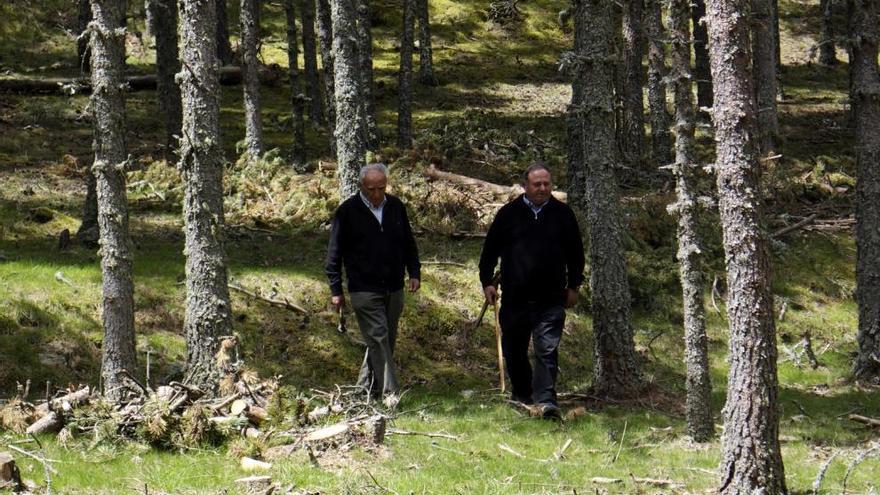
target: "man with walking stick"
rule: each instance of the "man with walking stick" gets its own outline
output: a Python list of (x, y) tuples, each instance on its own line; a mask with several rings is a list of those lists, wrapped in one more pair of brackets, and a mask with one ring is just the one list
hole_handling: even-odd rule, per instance
[[(537, 404), (543, 417), (557, 420), (561, 416), (556, 397), (555, 383), (558, 372), (558, 349), (565, 320), (565, 308), (572, 308), (577, 301), (579, 287), (584, 279), (584, 251), (578, 224), (570, 207), (552, 197), (551, 173), (544, 164), (536, 163), (529, 166), (523, 175), (524, 193), (500, 209), (492, 223), (484, 243), (479, 265), (480, 279), (487, 302), (495, 306), (499, 298), (499, 286), (492, 279), (497, 262), (501, 260), (501, 286), (503, 297), (499, 317), (502, 334), (501, 344), (512, 389), (512, 400), (528, 405)], [(534, 373), (528, 357), (529, 338), (532, 339), (535, 355)]]

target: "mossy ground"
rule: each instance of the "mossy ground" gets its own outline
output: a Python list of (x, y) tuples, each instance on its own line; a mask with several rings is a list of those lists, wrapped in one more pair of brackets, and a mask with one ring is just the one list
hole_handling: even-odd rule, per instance
[[(481, 305), (476, 269), (481, 241), (451, 239), (446, 232), (481, 229), (489, 219), (476, 206), (492, 200), (427, 182), (419, 172), (429, 165), (508, 185), (532, 158), (549, 161), (562, 188), (566, 184), (564, 111), (571, 90), (554, 63), (572, 40), (555, 22), (566, 2), (545, 0), (520, 4), (525, 21), (512, 31), (485, 23), (488, 2), (432, 1), (435, 66), (441, 87), (416, 87), (414, 114), (418, 145), (410, 152), (383, 146), (374, 156), (393, 164), (392, 188), (410, 204), (423, 260), (453, 261), (462, 265), (425, 265), (422, 292), (407, 299), (397, 357), (407, 392), (400, 409), (421, 411), (400, 416), (394, 427), (418, 431), (443, 431), (459, 436), (461, 441), (392, 435), (382, 456), (359, 451), (316, 469), (297, 456), (273, 467), (273, 478), (305, 490), (344, 494), (388, 490), (400, 493), (541, 493), (670, 491), (637, 485), (630, 476), (674, 479), (691, 492), (712, 491), (720, 444), (692, 445), (685, 440), (683, 418), (647, 408), (609, 405), (561, 424), (526, 419), (505, 405), (497, 393), (494, 342), (490, 321), (466, 334)], [(101, 339), (99, 258), (95, 251), (80, 247), (59, 251), (56, 236), (65, 228), (75, 232), (83, 199), (82, 165), (89, 162), (91, 133), (86, 96), (3, 96), (0, 108), (0, 394), (10, 396), (17, 381), (32, 380), (32, 391), (51, 383), (97, 382)], [(240, 87), (223, 88), (222, 125), (228, 168), (226, 177), (229, 269), (235, 283), (286, 297), (312, 312), (307, 319), (233, 293), (235, 326), (248, 364), (303, 391), (353, 381), (362, 354), (353, 318), (348, 335), (337, 334), (335, 315), (329, 310), (322, 266), (327, 237), (326, 222), (339, 198), (331, 171), (296, 176), (282, 160), (290, 140), (289, 87), (263, 88), (264, 116), (268, 146), (280, 149), (255, 166), (234, 165), (235, 144), (243, 135)], [(855, 247), (849, 231), (800, 230), (773, 243), (774, 295), (786, 304), (785, 318), (778, 322), (783, 445), (789, 488), (805, 494), (824, 460), (835, 450), (843, 453), (828, 471), (822, 491), (840, 493), (847, 465), (875, 434), (843, 418), (849, 412), (880, 416), (880, 398), (848, 381), (856, 327), (856, 307), (853, 297)], [(781, 1), (786, 100), (780, 107), (782, 159), (767, 162), (764, 179), (769, 219), (816, 210), (827, 216), (851, 214), (854, 169), (846, 109), (846, 67), (824, 68), (810, 62), (809, 49), (818, 31), (813, 3)], [(141, 366), (150, 350), (154, 380), (178, 371), (185, 352), (181, 331), (184, 299), (179, 177), (164, 159), (153, 92), (130, 93), (127, 103), (129, 151), (138, 163), (129, 180), (135, 261), (136, 315)], [(627, 247), (637, 343), (645, 362), (645, 376), (666, 397), (683, 402), (683, 338), (672, 219), (664, 211), (671, 198), (669, 184), (625, 189), (629, 231)], [(121, 493), (127, 492), (218, 493), (242, 475), (223, 447), (183, 452), (151, 451), (138, 446), (65, 447), (47, 440), (47, 457), (60, 460), (52, 486), (64, 493)], [(68, 2), (19, 2), (0, 5), (0, 60), (4, 70), (29, 75), (76, 75), (73, 39), (63, 28), (74, 24)], [(394, 140), (398, 10), (384, 0), (374, 4), (378, 118), (387, 143)], [(723, 301), (723, 259), (716, 220), (710, 216), (705, 225), (706, 278), (721, 280), (716, 312), (707, 294), (715, 418), (724, 402), (727, 338)], [(590, 383), (593, 357), (588, 292), (584, 288), (580, 305), (570, 312), (561, 353), (560, 390), (580, 391)], [(279, 6), (268, 4), (265, 13), (264, 61), (286, 65)], [(802, 332), (809, 329), (822, 366), (817, 371), (791, 359)], [(877, 460), (868, 460), (850, 477), (849, 491), (866, 493), (876, 489)], [(326, 130), (309, 125), (307, 139), (311, 161), (330, 161)], [(150, 72), (151, 54), (131, 36), (128, 61), (134, 73)], [(42, 467), (27, 459), (19, 460), (26, 478), (42, 480)], [(38, 207), (51, 209), (52, 219), (38, 224), (31, 212)], [(621, 485), (593, 486), (593, 476), (622, 478)], [(703, 158), (711, 160), (711, 135), (700, 133)], [(552, 454), (570, 438), (573, 443), (560, 461)], [(503, 444), (523, 455), (522, 459), (498, 447)]]

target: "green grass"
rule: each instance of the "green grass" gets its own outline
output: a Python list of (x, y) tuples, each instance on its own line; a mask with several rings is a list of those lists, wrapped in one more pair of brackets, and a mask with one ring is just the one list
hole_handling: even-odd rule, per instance
[[(645, 361), (645, 375), (664, 400), (666, 413), (647, 407), (605, 406), (559, 425), (522, 417), (504, 404), (494, 389), (497, 370), (491, 322), (468, 331), (481, 305), (476, 269), (481, 241), (450, 239), (444, 233), (484, 229), (489, 219), (478, 207), (497, 199), (458, 192), (420, 176), (427, 165), (509, 185), (526, 163), (539, 158), (549, 163), (561, 188), (566, 182), (564, 111), (571, 93), (554, 63), (572, 39), (556, 25), (556, 13), (568, 5), (561, 0), (520, 3), (526, 21), (511, 32), (483, 22), (488, 1), (431, 0), (435, 65), (441, 87), (415, 87), (416, 149), (404, 153), (390, 145), (395, 134), (399, 11), (389, 0), (373, 1), (377, 113), (385, 144), (373, 157), (392, 163), (392, 187), (410, 206), (423, 259), (453, 261), (467, 266), (425, 265), (422, 292), (407, 299), (397, 357), (407, 394), (400, 409), (421, 411), (397, 418), (394, 428), (455, 434), (459, 441), (393, 435), (378, 453), (357, 449), (312, 467), (301, 452), (271, 469), (274, 480), (304, 490), (338, 493), (382, 492), (378, 485), (399, 493), (558, 493), (668, 491), (634, 484), (633, 478), (668, 478), (684, 484), (686, 492), (710, 492), (716, 486), (719, 440), (700, 446), (686, 443), (679, 404), (684, 400), (683, 340), (673, 221), (664, 210), (672, 194), (639, 184), (624, 190), (629, 235), (626, 243), (637, 345)], [(83, 197), (82, 167), (90, 161), (92, 132), (86, 111), (87, 97), (28, 97), (5, 95), (0, 105), (0, 363), (0, 398), (14, 393), (16, 383), (31, 379), (35, 397), (45, 384), (96, 383), (100, 364), (101, 280), (98, 254), (81, 246), (59, 252), (56, 237), (63, 228), (76, 232)], [(236, 144), (244, 136), (240, 87), (222, 89), (221, 123), (226, 166), (229, 277), (238, 284), (285, 296), (312, 312), (308, 319), (233, 293), (233, 321), (248, 365), (302, 391), (353, 382), (362, 354), (353, 317), (348, 336), (336, 333), (336, 316), (329, 310), (322, 265), (327, 238), (326, 224), (339, 198), (331, 172), (296, 176), (282, 160), (291, 138), (288, 86), (263, 87), (264, 121), (267, 147), (281, 149), (249, 168), (235, 162)], [(849, 382), (856, 327), (856, 305), (853, 298), (855, 245), (849, 233), (801, 230), (773, 243), (773, 293), (788, 309), (778, 325), (781, 431), (788, 484), (792, 493), (807, 493), (820, 466), (832, 452), (841, 451), (823, 483), (823, 492), (839, 493), (847, 466), (875, 434), (840, 417), (851, 411), (880, 416), (880, 398)], [(803, 49), (817, 36), (812, 3), (782, 1), (786, 102), (780, 106), (783, 158), (767, 163), (763, 183), (769, 212), (804, 216), (804, 202), (830, 216), (851, 212), (854, 169), (846, 111), (847, 67), (823, 68), (807, 62)], [(149, 350), (154, 381), (178, 373), (183, 359), (184, 263), (180, 211), (182, 189), (176, 169), (163, 160), (162, 133), (153, 92), (128, 94), (128, 148), (138, 165), (129, 177), (135, 273), (137, 341), (141, 376)], [(217, 493), (245, 475), (223, 446), (174, 453), (132, 445), (63, 445), (45, 438), (47, 457), (59, 460), (52, 487), (63, 493), (161, 492), (172, 493)], [(4, 66), (19, 75), (78, 75), (65, 1), (0, 5), (0, 50)], [(588, 288), (583, 288), (579, 305), (570, 311), (560, 357), (562, 391), (581, 391), (592, 381), (593, 347)], [(725, 398), (727, 335), (723, 298), (713, 310), (707, 287), (707, 318), (716, 423)], [(723, 255), (717, 220), (710, 214), (703, 225), (706, 283), (717, 277), (724, 295)], [(272, 3), (265, 8), (264, 62), (286, 65), (281, 10)], [(877, 459), (866, 461), (850, 478), (849, 491), (865, 494), (876, 488)], [(790, 359), (804, 331), (809, 329), (822, 366), (816, 370)], [(313, 161), (331, 161), (326, 128), (307, 126), (308, 153)], [(131, 39), (128, 62), (135, 73), (151, 72), (152, 55)], [(712, 161), (712, 135), (700, 130), (700, 159)], [(42, 481), (42, 466), (20, 458), (25, 478)], [(30, 213), (36, 207), (50, 208), (54, 218), (38, 224)], [(591, 484), (593, 476), (622, 478), (622, 485)], [(573, 441), (562, 460), (552, 456), (569, 438)], [(829, 192), (826, 183), (849, 188), (842, 192)], [(237, 30), (237, 15), (232, 8), (229, 26)], [(523, 459), (500, 448), (500, 443), (521, 454)], [(243, 227), (273, 230), (270, 236)], [(14, 436), (0, 437), (0, 448)]]

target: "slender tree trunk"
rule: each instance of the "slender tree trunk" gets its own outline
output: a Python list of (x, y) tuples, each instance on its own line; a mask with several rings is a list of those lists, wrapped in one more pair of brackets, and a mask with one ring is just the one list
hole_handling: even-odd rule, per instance
[(850, 0), (850, 33), (852, 60), (850, 65), (852, 85), (852, 106), (856, 138), (857, 183), (856, 188), (856, 221), (857, 258), (856, 265), (857, 299), (859, 308), (858, 353), (854, 368), (857, 379), (877, 381), (880, 377), (880, 75), (878, 71), (878, 0)]
[(215, 0), (216, 13), (217, 17), (216, 38), (217, 55), (220, 65), (230, 65), (233, 60), (233, 55), (229, 35), (227, 8), (227, 0)]
[(419, 41), (420, 54), (419, 65), (419, 80), (421, 84), (428, 86), (437, 86), (439, 83), (434, 73), (431, 35), (429, 15), (429, 4), (428, 0), (417, 0), (417, 14), (419, 30)]
[(97, 247), (99, 238), (98, 210), (96, 184), (96, 180), (94, 172), (91, 165), (87, 165), (86, 175), (85, 179), (86, 185), (86, 195), (82, 211), (82, 222), (77, 232), (76, 236), (79, 243), (88, 247)]
[(708, 35), (707, 28), (703, 20), (706, 14), (706, 5), (705, 0), (693, 0), (691, 13), (692, 17), (692, 31), (694, 50), (694, 77), (696, 78), (697, 90), (697, 104), (699, 108), (711, 108), (713, 105), (713, 92), (708, 49)]
[(821, 33), (819, 45), (819, 63), (826, 66), (832, 66), (837, 64), (835, 35), (833, 17), (833, 0), (820, 0), (820, 9), (822, 17), (821, 22)]
[(643, 90), (645, 78), (645, 73), (643, 62), (645, 51), (645, 38), (643, 30), (644, 0), (623, 0), (623, 31), (624, 49), (623, 54), (625, 77), (624, 75), (623, 129), (621, 135), (620, 149), (627, 166), (636, 169), (643, 169), (646, 155), (645, 146), (645, 131)]
[(317, 65), (315, 22), (316, 11), (315, 0), (300, 0), (303, 54), (307, 100), (306, 104), (309, 117), (314, 123), (324, 124), (324, 114)]
[[(587, 168), (583, 153), (585, 137), (581, 134), (584, 127), (584, 112), (589, 111), (584, 106), (584, 93), (583, 66), (584, 62), (580, 59), (586, 51), (585, 41), (586, 23), (585, 15), (581, 14), (579, 5), (573, 2), (569, 16), (573, 14), (574, 42), (573, 51), (563, 55), (563, 64), (561, 68), (565, 70), (572, 80), (572, 96), (571, 103), (567, 109), (566, 119), (568, 146), (568, 175), (569, 179), (568, 190), (569, 204), (585, 212), (589, 206), (585, 199), (588, 174)], [(612, 111), (611, 125), (615, 124), (615, 116)], [(612, 103), (614, 97), (612, 93)]]
[(398, 94), (398, 137), (397, 141), (400, 148), (410, 148), (412, 144), (412, 64), (413, 55), (415, 0), (403, 0), (403, 24), (401, 38), (399, 75)]
[(714, 117), (716, 146), (717, 184), (725, 254), (729, 295), (727, 309), (730, 328), (729, 370), (722, 442), (721, 478), (719, 492), (724, 495), (761, 493), (775, 495), (786, 493), (784, 471), (778, 438), (779, 418), (776, 339), (766, 242), (761, 227), (759, 183), (760, 166), (758, 144), (755, 140), (757, 112), (749, 56), (750, 0), (709, 0), (707, 15), (710, 39), (710, 56), (714, 88)]
[(245, 151), (248, 160), (253, 161), (259, 159), (263, 152), (263, 138), (261, 116), (260, 87), (258, 72), (259, 20), (259, 0), (240, 0), (240, 15), (242, 39), (241, 46), (242, 57), (243, 95), (246, 133), (245, 140)]
[(148, 11), (153, 22), (152, 30), (155, 36), (156, 50), (157, 89), (159, 111), (163, 118), (166, 132), (166, 145), (170, 151), (175, 148), (177, 143), (176, 136), (180, 135), (182, 110), (180, 96), (180, 89), (175, 80), (175, 74), (180, 71), (181, 66), (178, 57), (178, 44), (177, 23), (178, 13), (176, 0), (151, 0), (148, 4)]
[(125, 29), (118, 27), (125, 21), (125, 0), (91, 0), (93, 20), (91, 24), (91, 69), (93, 90), (91, 100), (95, 124), (95, 158), (94, 167), (98, 204), (98, 219), (100, 231), (103, 302), (102, 320), (104, 329), (102, 375), (106, 395), (111, 398), (120, 397), (125, 391), (123, 387), (127, 381), (121, 372), (136, 369), (132, 267), (133, 257), (129, 235), (125, 172), (127, 156), (124, 138), (125, 120), (124, 90)]
[(77, 58), (81, 72), (85, 73), (89, 72), (91, 63), (90, 61), (89, 34), (85, 32), (92, 17), (90, 0), (77, 0), (77, 32), (78, 36), (77, 41)]
[(665, 65), (665, 35), (662, 22), (661, 0), (646, 0), (645, 7), (645, 32), (648, 43), (648, 81), (647, 85), (651, 127), (651, 138), (652, 154), (655, 164), (660, 166), (669, 164), (672, 160), (672, 146), (669, 128), (671, 118), (667, 110), (665, 77), (667, 72)]
[(366, 135), (362, 89), (356, 20), (355, 0), (331, 0), (335, 83), (337, 170), (340, 186), (340, 199), (344, 200), (358, 191), (358, 179), (360, 168), (365, 165)]
[(753, 17), (751, 35), (752, 63), (758, 114), (759, 147), (762, 153), (766, 153), (774, 149), (778, 133), (778, 122), (776, 102), (777, 93), (776, 86), (776, 58), (774, 36), (774, 25), (772, 9), (772, 0), (752, 0), (751, 4)]
[(181, 53), (184, 69), (178, 75), (182, 92), (183, 112), (180, 170), (185, 187), (183, 214), (185, 223), (186, 285), (187, 293), (184, 331), (187, 344), (187, 366), (193, 376), (193, 384), (212, 387), (218, 374), (214, 357), (218, 348), (217, 336), (231, 334), (231, 310), (224, 250), (221, 237), (224, 222), (222, 177), (223, 161), (219, 121), (219, 89), (216, 38), (216, 4), (214, 0), (184, 0), (181, 4)]
[(683, 307), (685, 338), (685, 354), (687, 394), (686, 404), (687, 432), (696, 442), (705, 442), (714, 435), (711, 406), (711, 392), (704, 304), (704, 285), (701, 273), (702, 259), (697, 229), (699, 209), (696, 194), (699, 166), (696, 160), (695, 143), (695, 129), (696, 119), (694, 106), (690, 65), (691, 56), (690, 43), (690, 0), (671, 0), (669, 7), (669, 33), (672, 40), (670, 81), (674, 92), (675, 110), (675, 164), (673, 168), (676, 179), (677, 202), (671, 210), (678, 216), (678, 257), (680, 265), (680, 278), (683, 294)]
[(570, 66), (577, 82), (573, 87), (574, 93), (580, 93), (570, 108), (570, 120), (581, 124), (576, 134), (581, 136), (581, 173), (575, 176), (585, 177), (584, 196), (579, 207), (586, 212), (589, 230), (590, 284), (592, 295), (593, 323), (596, 345), (595, 349), (596, 365), (595, 391), (599, 394), (617, 397), (633, 397), (642, 387), (640, 367), (636, 356), (630, 317), (630, 300), (623, 242), (623, 229), (615, 176), (615, 151), (613, 98), (614, 34), (611, 0), (575, 0), (576, 52), (567, 55), (566, 65)]
[[(303, 171), (306, 163), (305, 143), (304, 102), (308, 98), (303, 94), (299, 76), (296, 22), (295, 0), (284, 0), (284, 5), (287, 24), (287, 47), (289, 67), (289, 78), (290, 82), (293, 124), (293, 141), (291, 159), (295, 170)], [(307, 1), (302, 4), (310, 3)]]
[(781, 56), (781, 46), (780, 25), (778, 0), (771, 0), (771, 14), (773, 18), (773, 38), (775, 55), (776, 73), (776, 99), (781, 102), (785, 100), (785, 94), (783, 82), (783, 68)]
[(330, 136), (330, 147), (332, 154), (336, 155), (336, 141), (335, 136), (336, 116), (334, 63), (333, 50), (333, 32), (329, 0), (316, 0), (316, 16), (322, 63), (325, 100), (325, 106), (327, 110), (327, 123)]
[(376, 118), (375, 99), (373, 88), (373, 67), (371, 19), (369, 0), (355, 0), (357, 11), (357, 29), (359, 44), (359, 51), (363, 98), (366, 135), (368, 149), (375, 150), (378, 146), (381, 138)]

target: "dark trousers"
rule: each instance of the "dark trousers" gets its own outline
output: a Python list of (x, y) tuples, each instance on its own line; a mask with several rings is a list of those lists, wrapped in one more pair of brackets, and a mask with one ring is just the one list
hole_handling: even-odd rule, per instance
[[(553, 305), (504, 301), (500, 309), (500, 319), (502, 330), (502, 348), (508, 373), (512, 386), (513, 399), (528, 403), (557, 404), (555, 385), (558, 372), (558, 349), (566, 316), (564, 308), (560, 305)], [(532, 339), (535, 357), (534, 373), (528, 357), (529, 338)]]
[(386, 394), (399, 394), (399, 386), (393, 356), (397, 335), (398, 323), (403, 307), (403, 290), (390, 293), (368, 292), (350, 292), (350, 300), (356, 315), (362, 336), (367, 344), (367, 348), (358, 379), (357, 385), (369, 391), (375, 396)]

